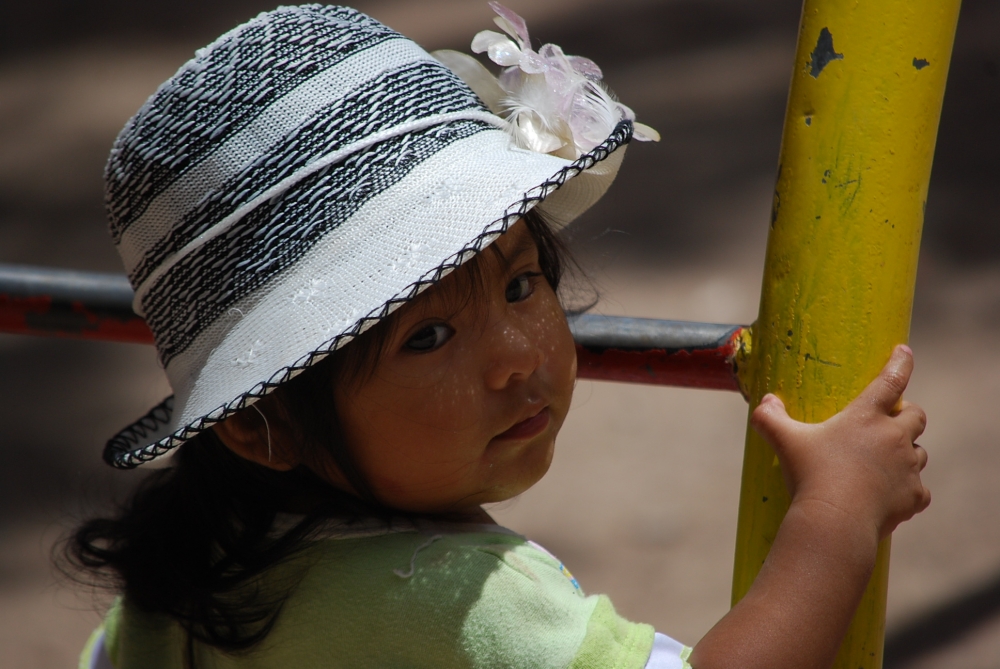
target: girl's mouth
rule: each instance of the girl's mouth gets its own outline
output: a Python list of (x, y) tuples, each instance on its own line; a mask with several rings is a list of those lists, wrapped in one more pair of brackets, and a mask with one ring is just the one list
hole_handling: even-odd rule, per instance
[(500, 440), (513, 440), (528, 439), (538, 435), (548, 426), (550, 418), (550, 412), (547, 406), (540, 411), (540, 412), (533, 416), (516, 424), (493, 439)]

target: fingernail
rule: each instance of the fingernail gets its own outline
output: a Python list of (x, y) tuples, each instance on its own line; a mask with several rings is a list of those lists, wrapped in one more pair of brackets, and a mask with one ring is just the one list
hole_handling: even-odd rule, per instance
[(913, 355), (913, 351), (912, 350), (908, 345), (904, 344), (900, 344), (899, 347), (901, 349), (906, 353), (912, 356)]

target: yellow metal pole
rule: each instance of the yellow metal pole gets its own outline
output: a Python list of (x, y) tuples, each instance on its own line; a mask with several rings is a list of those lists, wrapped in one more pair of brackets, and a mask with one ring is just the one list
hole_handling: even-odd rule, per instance
[[(848, 404), (881, 369), (895, 344), (907, 341), (923, 216), (935, 142), (960, 0), (805, 0), (784, 130), (758, 322), (753, 327), (752, 346), (740, 368), (752, 411), (766, 392), (778, 393), (795, 419), (822, 422)], [(773, 450), (748, 427), (739, 515), (733, 590), (734, 604), (747, 592), (767, 554), (789, 502)], [(889, 555), (888, 540), (880, 549), (877, 567), (834, 666), (845, 669), (881, 668)]]

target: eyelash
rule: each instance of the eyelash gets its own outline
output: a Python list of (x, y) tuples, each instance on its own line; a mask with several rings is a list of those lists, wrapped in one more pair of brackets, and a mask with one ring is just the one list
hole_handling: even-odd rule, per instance
[[(436, 350), (446, 343), (454, 333), (454, 330), (444, 323), (434, 323), (421, 328), (408, 339), (405, 346), (408, 350), (417, 353), (424, 353)], [(423, 346), (427, 341), (428, 336), (432, 336), (434, 340), (429, 342), (429, 345)]]
[[(445, 344), (455, 333), (453, 329), (445, 323), (441, 322), (427, 325), (421, 328), (410, 337), (404, 345), (409, 351), (417, 353), (426, 353), (436, 350)], [(508, 303), (515, 303), (523, 301), (530, 297), (534, 292), (534, 280), (543, 275), (538, 272), (525, 272), (512, 279), (505, 289), (505, 297)], [(518, 289), (522, 291), (512, 297), (511, 293), (512, 289)]]
[[(515, 277), (508, 285), (505, 291), (505, 295), (508, 303), (515, 303), (525, 300), (533, 294), (535, 285), (534, 280), (542, 276), (539, 272), (525, 272)], [(516, 285), (518, 288), (524, 286), (526, 292), (515, 299), (510, 299), (510, 290)]]

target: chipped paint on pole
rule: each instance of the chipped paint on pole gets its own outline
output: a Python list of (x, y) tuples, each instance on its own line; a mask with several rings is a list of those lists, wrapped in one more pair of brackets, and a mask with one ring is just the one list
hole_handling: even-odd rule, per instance
[[(956, 0), (805, 0), (782, 142), (758, 323), (753, 328), (753, 349), (746, 372), (751, 412), (766, 392), (777, 392), (794, 418), (810, 422), (824, 421), (849, 403), (880, 370), (896, 344), (907, 341), (923, 216), (940, 113), (960, 2)], [(789, 502), (772, 449), (748, 427), (738, 527), (732, 601), (737, 602), (750, 587), (768, 552)], [(881, 667), (889, 545), (882, 545), (874, 574), (834, 666), (844, 669), (870, 669)]]

